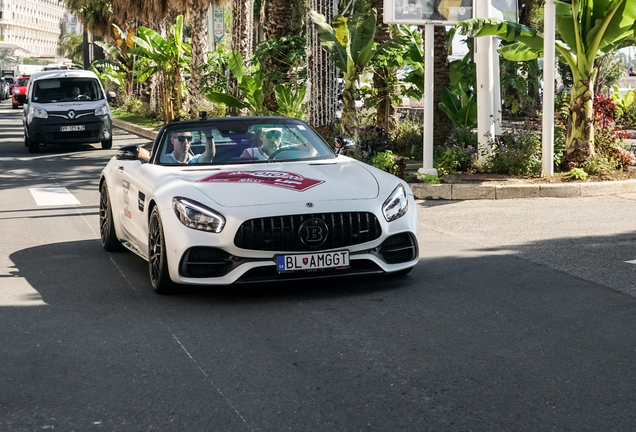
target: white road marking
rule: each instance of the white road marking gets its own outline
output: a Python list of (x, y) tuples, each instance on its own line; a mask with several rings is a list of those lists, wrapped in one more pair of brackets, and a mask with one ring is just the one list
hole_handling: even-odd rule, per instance
[(72, 205), (81, 204), (65, 187), (58, 187), (56, 188), (31, 188), (29, 189), (38, 206), (51, 206)]
[(629, 261), (623, 261), (626, 263), (632, 264), (636, 264), (636, 260), (633, 260)]

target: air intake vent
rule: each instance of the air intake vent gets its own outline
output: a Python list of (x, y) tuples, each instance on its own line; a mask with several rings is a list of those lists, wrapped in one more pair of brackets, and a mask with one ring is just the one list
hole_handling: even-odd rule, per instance
[(411, 261), (416, 258), (417, 248), (417, 244), (415, 238), (409, 233), (400, 233), (387, 238), (382, 244), (380, 250), (385, 262), (389, 264), (397, 264)]
[(186, 251), (182, 257), (179, 268), (180, 274), (184, 277), (197, 278), (218, 277), (226, 274), (232, 269), (232, 263), (227, 252), (215, 248), (203, 247), (194, 247)]

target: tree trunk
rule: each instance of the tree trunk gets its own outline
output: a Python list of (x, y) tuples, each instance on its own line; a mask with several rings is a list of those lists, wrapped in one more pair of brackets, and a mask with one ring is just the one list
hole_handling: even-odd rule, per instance
[[(232, 50), (240, 52), (242, 56), (246, 61), (251, 58), (253, 51), (253, 0), (232, 0), (232, 6), (233, 22), (231, 42)], [(228, 90), (231, 95), (237, 98), (241, 99), (241, 94), (235, 76), (230, 76), (228, 83)], [(228, 113), (231, 115), (247, 115), (247, 109), (237, 109), (228, 107)]]
[(594, 115), (593, 104), (594, 94), (593, 89), (596, 73), (595, 69), (591, 76), (586, 79), (581, 79), (575, 80), (571, 93), (571, 106), (569, 112), (570, 116), (568, 121), (566, 139), (565, 161), (572, 167), (574, 165), (584, 161), (595, 154), (594, 143)]
[(89, 34), (86, 28), (86, 26), (84, 26), (83, 33), (83, 62), (84, 70), (89, 70), (91, 61), (90, 56), (90, 47)]
[[(338, 105), (338, 71), (335, 65), (329, 58), (329, 54), (324, 51), (321, 45), (313, 23), (308, 19), (307, 28), (307, 38), (310, 50), (308, 58), (308, 65), (310, 86), (309, 97), (309, 123), (316, 128), (333, 125), (336, 119), (336, 113)], [(327, 21), (331, 22), (338, 12), (337, 0), (309, 0), (309, 8), (315, 10), (325, 16)]]
[(444, 87), (450, 88), (450, 84), (448, 54), (448, 50), (446, 47), (446, 30), (444, 26), (435, 26), (434, 39), (434, 96), (433, 100), (434, 112), (434, 116), (433, 141), (435, 146), (439, 146), (444, 145), (448, 138), (452, 129), (452, 123), (446, 114), (442, 110), (438, 108), (441, 101), (441, 88)]
[[(395, 130), (397, 123), (397, 108), (392, 96), (395, 92), (395, 85), (390, 83), (392, 78), (396, 73), (395, 68), (389, 68), (383, 67), (373, 71), (373, 84), (378, 100), (376, 116), (376, 124), (389, 132)], [(391, 26), (383, 22), (383, 0), (372, 0), (371, 6), (376, 9), (378, 22), (382, 23), (376, 32), (374, 41), (379, 44), (385, 43), (392, 38)]]
[[(358, 144), (358, 140), (357, 119), (355, 104), (355, 94), (354, 89), (355, 85), (355, 81), (346, 81), (344, 90), (343, 91), (343, 99), (342, 122), (344, 128), (347, 136), (351, 138)], [(355, 149), (360, 149), (357, 144)]]
[(190, 14), (191, 30), (191, 82), (189, 88), (190, 95), (189, 104), (190, 115), (196, 117), (198, 113), (196, 112), (201, 103), (203, 96), (200, 90), (200, 83), (203, 76), (201, 65), (205, 63), (208, 50), (208, 29), (206, 23), (209, 6), (209, 2), (205, 1), (200, 4), (198, 8), (192, 10)]

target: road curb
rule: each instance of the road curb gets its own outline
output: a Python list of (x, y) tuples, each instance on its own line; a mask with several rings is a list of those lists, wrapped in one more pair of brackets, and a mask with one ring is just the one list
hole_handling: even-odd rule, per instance
[(585, 197), (604, 195), (612, 195), (628, 193), (636, 193), (636, 179), (618, 181), (575, 183), (549, 184), (524, 184), (502, 185), (476, 184), (426, 184), (422, 183), (410, 184), (414, 196), (419, 199), (473, 200), (478, 199), (511, 199), (547, 197), (560, 198)]
[(157, 131), (139, 126), (125, 121), (117, 118), (113, 118), (112, 124), (116, 127), (144, 138), (146, 138), (154, 141), (157, 136)]

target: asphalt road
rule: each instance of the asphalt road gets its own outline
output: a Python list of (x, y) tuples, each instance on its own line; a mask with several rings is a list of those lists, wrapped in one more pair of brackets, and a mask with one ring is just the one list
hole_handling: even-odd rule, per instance
[[(6, 100), (0, 104), (0, 431), (299, 431), (636, 430), (636, 291), (634, 284), (636, 252), (636, 196), (495, 201), (420, 201), (419, 205), (421, 262), (409, 276), (401, 278), (371, 278), (225, 288), (187, 288), (178, 296), (157, 296), (149, 286), (146, 263), (131, 253), (106, 253), (98, 240), (98, 173), (120, 145), (147, 142), (117, 129), (113, 150), (103, 151), (97, 146), (43, 148), (41, 154), (31, 155), (24, 146), (18, 111)], [(37, 206), (32, 188), (67, 188), (80, 204), (56, 206)]]

